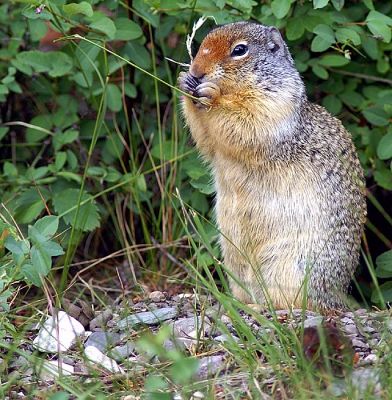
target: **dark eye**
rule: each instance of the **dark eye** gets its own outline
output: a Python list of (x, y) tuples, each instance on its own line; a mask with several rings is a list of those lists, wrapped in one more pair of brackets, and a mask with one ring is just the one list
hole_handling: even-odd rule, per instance
[(232, 58), (233, 57), (236, 57), (245, 55), (248, 51), (248, 46), (244, 44), (239, 44), (235, 46), (231, 53)]

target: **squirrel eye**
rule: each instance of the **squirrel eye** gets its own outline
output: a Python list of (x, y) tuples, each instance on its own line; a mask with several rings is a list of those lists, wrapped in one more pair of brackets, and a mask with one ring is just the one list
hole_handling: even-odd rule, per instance
[(233, 57), (237, 57), (244, 56), (248, 51), (248, 46), (245, 44), (239, 44), (235, 46), (231, 53), (232, 58)]

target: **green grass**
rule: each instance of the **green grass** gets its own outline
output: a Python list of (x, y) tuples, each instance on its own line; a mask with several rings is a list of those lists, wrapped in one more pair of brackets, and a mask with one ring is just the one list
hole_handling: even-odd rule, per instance
[[(29, 366), (42, 369), (42, 356), (25, 350), (35, 336), (27, 328), (42, 319), (48, 308), (61, 307), (63, 298), (81, 299), (99, 309), (110, 307), (113, 302), (124, 302), (124, 315), (132, 313), (132, 307), (126, 304), (128, 299), (137, 295), (142, 299), (151, 288), (173, 289), (194, 292), (202, 299), (207, 294), (219, 304), (222, 312), (229, 316), (240, 340), (231, 340), (224, 345), (227, 355), (224, 374), (196, 383), (190, 373), (184, 375), (184, 371), (193, 372), (198, 358), (216, 353), (209, 342), (201, 337), (192, 354), (176, 351), (169, 355), (163, 346), (169, 332), (163, 327), (156, 337), (143, 331), (135, 333), (142, 357), (137, 369), (124, 376), (101, 375), (96, 369), (90, 367), (87, 374), (74, 378), (60, 377), (52, 384), (31, 383), (26, 390), (31, 398), (63, 399), (58, 392), (66, 393), (78, 399), (120, 398), (130, 394), (152, 399), (172, 398), (173, 393), (182, 393), (184, 400), (199, 389), (209, 398), (262, 399), (331, 399), (328, 389), (337, 380), (348, 380), (353, 369), (351, 360), (343, 360), (343, 377), (335, 377), (325, 339), (321, 336), (320, 356), (317, 365), (305, 356), (303, 344), (304, 326), (294, 329), (281, 322), (279, 315), (270, 307), (271, 318), (254, 312), (231, 297), (226, 277), (228, 272), (220, 261), (216, 238), (218, 233), (211, 222), (206, 197), (188, 183), (192, 179), (196, 180), (202, 166), (197, 160), (196, 152), (188, 144), (188, 136), (180, 116), (175, 78), (163, 54), (157, 56), (155, 45), (151, 49), (154, 70), (149, 72), (124, 59), (114, 51), (94, 42), (99, 47), (106, 66), (109, 53), (147, 76), (153, 89), (148, 95), (149, 108), (137, 110), (137, 105), (127, 107), (124, 92), (122, 96), (124, 115), (108, 112), (106, 92), (110, 79), (107, 68), (102, 72), (85, 53), (89, 65), (94, 68), (102, 93), (96, 106), (97, 114), (91, 135), (82, 139), (87, 152), (80, 174), (79, 194), (76, 203), (59, 216), (63, 217), (76, 210), (71, 224), (63, 225), (55, 237), (61, 243), (67, 243), (65, 257), (58, 258), (51, 273), (39, 289), (28, 287), (17, 277), (19, 271), (14, 271), (2, 293), (7, 289), (13, 289), (9, 310), (5, 309), (0, 313), (1, 338), (0, 397), (4, 398), (13, 390), (18, 391), (24, 384), (16, 373), (9, 373), (8, 365), (15, 356), (26, 356)], [(102, 132), (113, 140), (115, 152), (117, 139), (126, 143), (123, 156), (118, 158), (118, 169), (123, 176), (119, 182), (104, 185), (88, 176), (89, 167), (99, 165), (98, 144)], [(76, 228), (81, 206), (98, 201), (104, 223), (102, 228), (86, 233)], [(385, 339), (379, 354), (385, 357), (379, 365), (382, 389), (381, 398), (387, 399), (392, 391), (390, 334), (387, 329), (382, 333)], [(366, 249), (364, 256), (381, 304), (385, 303), (377, 279), (370, 252)], [(356, 387), (349, 385), (344, 399), (377, 399), (371, 388), (360, 396)], [(263, 328), (258, 333), (248, 325), (243, 317), (245, 311)], [(74, 56), (78, 40), (89, 41), (79, 35), (67, 36)], [(389, 224), (392, 220), (376, 199), (370, 198)], [(0, 215), (15, 228), (20, 228), (3, 207)], [(213, 327), (231, 336), (225, 324), (218, 318)], [(91, 189), (92, 197), (82, 201), (82, 193), (87, 183)], [(170, 88), (170, 96), (162, 101), (161, 83)], [(370, 226), (384, 244), (391, 243), (376, 227)], [(194, 162), (194, 172), (187, 176), (186, 161)], [(210, 305), (210, 300), (198, 305), (203, 313)], [(163, 68), (158, 70), (155, 63), (159, 56), (163, 59)], [(76, 358), (83, 359), (79, 348), (72, 351)], [(163, 69), (167, 72), (169, 83), (161, 79)], [(242, 380), (246, 383), (248, 390), (240, 390)], [(112, 119), (113, 127), (109, 126), (105, 116)], [(158, 356), (159, 362), (151, 363), (153, 356)], [(150, 26), (149, 37), (154, 37)], [(19, 231), (26, 232), (24, 224)], [(153, 195), (147, 195), (147, 187)]]

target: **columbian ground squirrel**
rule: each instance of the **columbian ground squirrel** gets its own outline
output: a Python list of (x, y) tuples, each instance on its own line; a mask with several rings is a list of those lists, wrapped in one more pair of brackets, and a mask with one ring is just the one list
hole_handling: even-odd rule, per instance
[(180, 74), (179, 85), (182, 90), (197, 97), (198, 101), (185, 97), (182, 102), (185, 119), (198, 148), (211, 165), (216, 189), (216, 214), (221, 236), (221, 246), (234, 297), (246, 303), (261, 304), (271, 303), (276, 308), (300, 307), (304, 305), (311, 308), (329, 310), (343, 307), (349, 284), (357, 266), (361, 239), (366, 213), (363, 173), (350, 135), (339, 121), (323, 108), (308, 101), (304, 85), (286, 45), (277, 28), (246, 22), (239, 22), (222, 26), (211, 31), (203, 41), (188, 71)]

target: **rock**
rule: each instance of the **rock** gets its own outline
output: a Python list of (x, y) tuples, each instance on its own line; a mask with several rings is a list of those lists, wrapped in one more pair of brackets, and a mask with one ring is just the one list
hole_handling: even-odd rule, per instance
[(52, 316), (48, 318), (40, 329), (37, 336), (33, 342), (33, 347), (43, 352), (52, 353), (62, 352), (66, 351), (74, 345), (78, 337), (84, 335), (85, 330), (81, 323), (63, 311), (59, 311), (56, 318)]
[(238, 337), (225, 334), (223, 334), (214, 338), (215, 341), (222, 343), (229, 342), (233, 340), (236, 342), (239, 342), (240, 339)]
[(320, 327), (322, 326), (324, 319), (324, 317), (322, 316), (315, 316), (309, 318), (304, 321), (304, 329), (307, 328), (316, 327), (314, 328)]
[(153, 311), (142, 312), (131, 315), (119, 321), (117, 325), (119, 329), (124, 329), (131, 328), (135, 327), (139, 325), (154, 325), (159, 323), (173, 318), (177, 316), (178, 312), (175, 307), (166, 307), (164, 308), (158, 309), (152, 312)]
[(121, 341), (121, 335), (117, 333), (111, 332), (93, 332), (89, 337), (85, 344), (85, 347), (92, 346), (105, 353), (110, 347), (112, 347)]
[(116, 361), (110, 358), (104, 354), (94, 346), (89, 346), (85, 348), (84, 353), (87, 359), (91, 362), (97, 365), (98, 368), (103, 368), (111, 372), (116, 373), (124, 373), (123, 368), (119, 367)]
[(185, 346), (189, 348), (195, 341), (206, 336), (210, 332), (211, 328), (211, 324), (208, 318), (206, 316), (203, 321), (200, 316), (195, 317), (183, 318), (173, 322), (172, 327), (174, 337), (175, 341), (179, 341), (185, 344)]
[(360, 361), (360, 365), (362, 366), (375, 364), (378, 360), (378, 356), (375, 354), (368, 354), (364, 359)]
[(368, 349), (369, 347), (369, 345), (360, 340), (356, 338), (355, 337), (352, 341), (352, 345), (355, 347), (359, 348)]
[(205, 396), (202, 392), (198, 391), (195, 392), (191, 395), (190, 400), (195, 400), (204, 399), (205, 397)]
[(352, 335), (356, 335), (358, 334), (358, 330), (354, 324), (347, 324), (349, 325), (344, 325), (342, 326), (342, 330), (347, 334)]
[(166, 296), (165, 295), (163, 292), (159, 291), (154, 291), (149, 294), (149, 299), (154, 302), (159, 302), (164, 301)]
[(127, 342), (126, 344), (114, 347), (109, 353), (108, 355), (115, 360), (120, 362), (129, 357), (135, 350), (135, 344), (132, 342)]
[(108, 310), (105, 310), (90, 321), (90, 330), (93, 330), (98, 327), (102, 327), (100, 328), (106, 327), (107, 322), (111, 319), (113, 318), (113, 314), (111, 310), (107, 309)]
[(373, 368), (369, 367), (370, 368), (358, 368), (352, 372), (351, 381), (352, 386), (355, 388), (361, 398), (364, 394), (369, 392), (369, 388), (373, 388), (373, 393), (381, 391), (380, 382), (380, 372), (377, 368)]
[(40, 366), (39, 371), (39, 378), (45, 381), (54, 380), (54, 378), (58, 378), (60, 376), (69, 376), (74, 374), (74, 367), (58, 360), (52, 360), (50, 361), (44, 361), (42, 365)]
[(64, 298), (63, 301), (63, 306), (66, 313), (72, 317), (76, 319), (80, 316), (82, 309), (74, 304), (69, 300)]
[(223, 366), (224, 356), (220, 355), (215, 355), (217, 356), (210, 356), (199, 359), (199, 364), (198, 369), (196, 374), (199, 380), (200, 379), (201, 380), (206, 379), (217, 374), (219, 371), (223, 369), (224, 365)]

